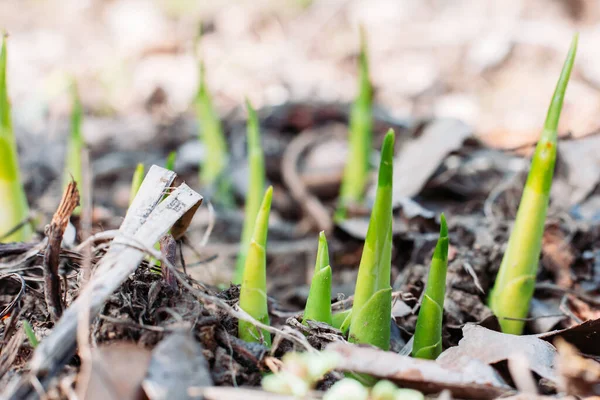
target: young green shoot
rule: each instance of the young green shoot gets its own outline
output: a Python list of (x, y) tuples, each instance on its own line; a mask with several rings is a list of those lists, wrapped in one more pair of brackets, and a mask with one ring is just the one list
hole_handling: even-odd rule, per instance
[[(254, 230), (248, 250), (240, 292), (239, 303), (240, 308), (261, 323), (268, 325), (269, 321), (266, 286), (266, 246), (269, 217), (273, 190), (270, 186), (266, 191), (254, 225)], [(271, 340), (269, 332), (265, 330), (259, 330), (251, 323), (240, 320), (238, 327), (238, 333), (240, 338), (248, 342), (262, 342), (270, 348)]]
[(391, 298), (392, 289), (390, 283), (392, 243), (392, 193), (393, 177), (394, 131), (390, 129), (385, 137), (381, 153), (377, 190), (359, 268), (349, 329), (349, 342), (369, 344), (385, 350), (389, 349), (390, 340)]
[[(82, 184), (83, 180), (82, 175), (82, 152), (84, 144), (83, 139), (82, 130), (83, 110), (79, 96), (76, 82), (74, 80), (71, 87), (72, 104), (71, 117), (71, 130), (68, 142), (65, 163), (63, 182), (63, 187), (67, 186), (71, 180), (75, 181), (82, 194)], [(73, 212), (73, 215), (80, 215), (82, 206), (78, 206)], [(84, 203), (85, 199), (80, 198), (80, 204)]]
[(329, 261), (328, 246), (324, 231), (319, 233), (319, 241), (315, 266), (315, 271), (312, 280), (303, 318), (303, 322), (310, 320), (332, 324), (331, 294), (332, 271)]
[(144, 179), (145, 171), (144, 164), (138, 163), (133, 175), (132, 180), (130, 192), (129, 205), (131, 206), (132, 203), (139, 190)]
[(197, 117), (199, 121), (199, 138), (203, 142), (205, 149), (205, 157), (200, 170), (200, 182), (205, 185), (211, 186), (216, 188), (216, 200), (220, 203), (226, 206), (230, 206), (234, 203), (230, 188), (230, 183), (225, 174), (228, 158), (228, 152), (226, 139), (222, 129), (220, 118), (213, 105), (212, 99), (206, 81), (204, 62), (200, 61), (200, 82), (198, 91), (195, 102), (195, 108)]
[(7, 61), (7, 51), (6, 36), (4, 36), (0, 56), (0, 242), (4, 243), (11, 242), (20, 242), (27, 241), (31, 238), (32, 232), (31, 226), (27, 221), (29, 217), (29, 208), (23, 187), (21, 183), (16, 141), (13, 130), (10, 109), (10, 102), (8, 97), (6, 71)]
[(545, 222), (557, 151), (557, 129), (566, 90), (577, 50), (578, 36), (575, 34), (552, 99), (541, 136), (535, 150), (512, 232), (492, 291), (489, 298), (489, 306), (498, 318), (503, 332), (513, 334), (521, 334), (524, 327), (524, 320), (527, 316), (530, 302), (534, 292)]
[(38, 346), (39, 342), (29, 321), (25, 320), (23, 320), (23, 329), (32, 347), (35, 348)]
[(346, 219), (348, 205), (358, 204), (362, 202), (369, 175), (372, 146), (372, 88), (369, 78), (366, 35), (364, 30), (361, 26), (360, 33), (361, 45), (359, 59), (359, 93), (351, 109), (349, 127), (349, 153), (341, 185), (335, 219), (339, 221)]
[(445, 293), (448, 256), (448, 247), (449, 243), (447, 226), (444, 214), (442, 213), (440, 219), (440, 235), (434, 252), (422, 302), (418, 316), (414, 337), (414, 341), (412, 355), (417, 358), (432, 359), (436, 359), (442, 351), (442, 328), (443, 310)]
[(240, 284), (242, 281), (245, 263), (251, 238), (254, 230), (254, 226), (261, 203), (265, 184), (265, 165), (264, 156), (261, 144), (258, 117), (250, 102), (246, 100), (248, 116), (247, 131), (247, 148), (249, 168), (249, 180), (248, 189), (245, 206), (245, 215), (239, 252), (236, 263), (236, 267), (233, 280), (233, 284)]

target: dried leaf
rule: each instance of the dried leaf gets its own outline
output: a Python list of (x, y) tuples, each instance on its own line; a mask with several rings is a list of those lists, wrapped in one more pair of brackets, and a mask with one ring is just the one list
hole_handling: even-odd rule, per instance
[(467, 324), (463, 329), (463, 338), (456, 347), (450, 348), (440, 355), (436, 361), (441, 365), (447, 367), (455, 367), (468, 363), (472, 360), (477, 360), (488, 365), (507, 360), (511, 355), (516, 354), (525, 356), (532, 371), (545, 378), (555, 382), (556, 376), (553, 369), (556, 350), (551, 344), (532, 335), (513, 335), (496, 332), (474, 324)]
[(573, 345), (583, 354), (594, 356), (600, 356), (600, 318), (582, 323), (569, 328), (546, 333), (547, 334), (538, 335), (539, 338), (552, 343), (559, 337), (563, 338), (564, 340)]
[(427, 393), (436, 393), (446, 389), (450, 390), (454, 396), (472, 399), (493, 399), (511, 390), (493, 368), (475, 359), (469, 360), (461, 365), (444, 366), (434, 361), (417, 359), (372, 348), (362, 347), (346, 343), (331, 343), (326, 350), (337, 352), (343, 357), (340, 368), (341, 370), (367, 374), (380, 378), (387, 379), (403, 387), (412, 388)]
[(600, 395), (600, 387), (597, 385), (600, 380), (600, 364), (593, 360), (583, 358), (578, 353), (575, 347), (571, 345), (561, 338), (558, 338), (555, 343), (558, 350), (557, 367), (557, 372), (559, 376), (558, 384), (561, 391), (569, 394), (583, 397)]
[(393, 204), (400, 204), (402, 198), (409, 198), (417, 195), (448, 154), (460, 148), (465, 140), (472, 136), (472, 129), (461, 121), (449, 118), (442, 118), (427, 123), (418, 137), (403, 146), (396, 155), (394, 162)]
[[(147, 370), (151, 355), (150, 351), (130, 342), (119, 342), (92, 349), (91, 369), (83, 368), (78, 377), (77, 392), (79, 398), (89, 400), (132, 400), (143, 399), (143, 393), (141, 385)], [(87, 374), (89, 370), (89, 380)]]

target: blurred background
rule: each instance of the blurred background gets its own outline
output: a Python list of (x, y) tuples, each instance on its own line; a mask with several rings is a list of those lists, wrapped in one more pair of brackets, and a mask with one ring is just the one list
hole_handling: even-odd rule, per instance
[(140, 124), (147, 135), (155, 134), (147, 112), (149, 103), (161, 101), (170, 115), (186, 112), (196, 91), (198, 72), (193, 55), (193, 41), (201, 21), (205, 29), (200, 51), (206, 63), (208, 81), (219, 109), (225, 116), (248, 96), (257, 107), (299, 100), (338, 102), (351, 102), (356, 91), (356, 57), (358, 50), (358, 24), (364, 24), (368, 35), (372, 80), (376, 90), (376, 103), (397, 117), (454, 116), (473, 126), (478, 137), (497, 147), (515, 147), (535, 140), (573, 32), (581, 32), (580, 49), (560, 125), (577, 137), (591, 133), (599, 127), (600, 54), (595, 50), (600, 40), (600, 3), (592, 0), (506, 0), (501, 2), (474, 0), (250, 0), (246, 1), (194, 0), (7, 0), (0, 2), (0, 16), (10, 37), (9, 82), (17, 125), (31, 134), (49, 135), (46, 122), (67, 113), (69, 106), (64, 87), (70, 74), (78, 79), (89, 120), (86, 135), (91, 146), (116, 133), (96, 119), (127, 117), (129, 124)]
[[(418, 194), (442, 160), (450, 171), (463, 161), (445, 157), (459, 148), (466, 137), (474, 137), (486, 147), (525, 156), (538, 138), (552, 93), (573, 34), (580, 31), (580, 44), (561, 119), (559, 134), (566, 139), (559, 147), (562, 177), (555, 182), (553, 202), (568, 209), (592, 198), (590, 215), (595, 215), (600, 194), (594, 194), (600, 175), (600, 142), (595, 134), (600, 126), (600, 23), (600, 2), (590, 0), (242, 0), (3, 0), (0, 4), (0, 19), (9, 36), (8, 82), (25, 183), (33, 208), (52, 215), (60, 192), (60, 179), (71, 104), (68, 87), (73, 76), (77, 81), (85, 111), (84, 134), (91, 153), (94, 182), (95, 220), (116, 226), (127, 205), (131, 175), (137, 162), (163, 165), (168, 151), (178, 151), (176, 169), (195, 187), (202, 146), (197, 139), (197, 124), (190, 107), (197, 92), (199, 73), (195, 52), (205, 61), (207, 82), (229, 136), (234, 171), (245, 145), (234, 137), (245, 135), (243, 101), (247, 96), (258, 109), (281, 107), (294, 103), (348, 105), (357, 93), (357, 62), (360, 24), (365, 26), (376, 107), (397, 125), (409, 127), (422, 120), (458, 119), (464, 124), (445, 127), (434, 142), (442, 145), (409, 197)], [(272, 120), (264, 135), (268, 164), (271, 150), (281, 155), (290, 138), (267, 133), (280, 128)], [(337, 163), (338, 171), (344, 165), (345, 141), (312, 157)], [(520, 158), (505, 157), (500, 173), (523, 171), (528, 165)], [(396, 171), (399, 175), (420, 170), (425, 154), (421, 147), (415, 159)], [(276, 209), (283, 215), (295, 206), (287, 194), (277, 190)], [(239, 203), (243, 200), (245, 169), (239, 168), (238, 175)], [(480, 169), (492, 153), (483, 153), (475, 167)], [(484, 201), (496, 181), (481, 189)], [(195, 43), (201, 23), (204, 32), (200, 44)], [(195, 218), (205, 224), (209, 216)], [(269, 170), (279, 173), (279, 164)]]

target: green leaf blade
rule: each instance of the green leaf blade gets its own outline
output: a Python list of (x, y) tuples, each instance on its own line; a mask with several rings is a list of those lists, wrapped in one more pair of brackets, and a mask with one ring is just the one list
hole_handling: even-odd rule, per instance
[(418, 316), (415, 331), (413, 349), (413, 356), (419, 358), (436, 359), (442, 351), (442, 332), (443, 312), (446, 282), (449, 243), (447, 223), (443, 212), (440, 218), (440, 235), (433, 255), (427, 283), (425, 289), (425, 293)]
[(358, 81), (359, 91), (357, 97), (350, 110), (349, 133), (349, 156), (344, 171), (337, 208), (334, 218), (338, 221), (345, 220), (348, 206), (362, 202), (366, 185), (368, 181), (370, 168), (370, 158), (372, 151), (372, 86), (370, 82), (369, 75), (366, 34), (362, 26), (360, 32), (359, 76)]
[(33, 232), (30, 224), (25, 222), (29, 216), (29, 207), (21, 181), (16, 142), (13, 131), (7, 85), (6, 71), (7, 61), (7, 50), (6, 35), (4, 35), (0, 54), (0, 243), (29, 241)]
[[(257, 216), (255, 226), (246, 261), (241, 287), (239, 304), (241, 308), (258, 321), (268, 325), (269, 321), (266, 285), (266, 246), (269, 216), (271, 205), (273, 188), (269, 187), (265, 193), (260, 209)], [(239, 337), (244, 340), (250, 342), (260, 342), (261, 338), (266, 345), (270, 347), (271, 341), (270, 334), (265, 330), (259, 330), (253, 324), (243, 321), (239, 321), (238, 330)]]
[[(372, 309), (365, 313), (364, 309), (377, 296), (377, 301), (384, 311), (391, 307), (391, 288), (390, 284), (392, 239), (392, 195), (393, 173), (394, 133), (391, 129), (385, 137), (382, 149), (375, 203), (372, 211), (359, 268), (349, 331), (350, 339), (358, 342), (373, 344), (385, 350), (389, 348), (390, 313), (386, 318), (381, 318), (375, 313), (380, 312)], [(365, 332), (365, 326), (383, 336), (378, 339)], [(377, 344), (362, 340), (375, 340)], [(380, 296), (388, 296), (385, 300)], [(388, 306), (384, 306), (387, 301)]]
[(236, 262), (236, 267), (233, 280), (234, 285), (241, 283), (250, 240), (253, 233), (256, 217), (260, 208), (262, 196), (266, 180), (264, 155), (261, 144), (259, 123), (257, 114), (250, 102), (246, 100), (248, 114), (247, 137), (247, 148), (249, 164), (249, 181), (247, 198), (246, 199), (244, 221), (240, 246), (240, 250)]
[(525, 325), (524, 320), (527, 316), (531, 299), (533, 294), (541, 250), (544, 229), (557, 152), (557, 127), (568, 82), (574, 62), (578, 39), (577, 34), (573, 40), (554, 93), (540, 140), (536, 147), (514, 225), (495, 283), (488, 300), (489, 306), (499, 319), (504, 333), (521, 334)]

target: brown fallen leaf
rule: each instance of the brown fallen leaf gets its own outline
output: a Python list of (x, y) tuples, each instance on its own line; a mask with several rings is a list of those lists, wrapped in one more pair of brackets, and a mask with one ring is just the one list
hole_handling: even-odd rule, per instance
[(413, 358), (369, 347), (363, 347), (347, 343), (336, 342), (327, 346), (326, 350), (339, 353), (342, 357), (339, 369), (343, 371), (349, 371), (368, 374), (380, 378), (387, 379), (403, 387), (416, 389), (425, 393), (438, 393), (445, 389), (449, 390), (455, 397), (474, 399), (493, 399), (511, 391), (511, 388), (507, 385), (493, 368), (475, 359), (471, 359), (460, 365), (454, 365), (444, 366), (434, 361)]
[(91, 369), (89, 369), (89, 379), (87, 379), (85, 367), (78, 375), (76, 389), (79, 398), (89, 400), (136, 400), (145, 398), (141, 385), (150, 361), (151, 352), (130, 342), (118, 342), (111, 344), (91, 349), (92, 358)]
[(438, 357), (437, 362), (443, 367), (453, 367), (465, 365), (473, 360), (477, 360), (484, 364), (489, 365), (508, 360), (513, 355), (525, 356), (530, 369), (542, 377), (552, 381), (557, 379), (553, 368), (556, 354), (556, 350), (551, 344), (532, 335), (524, 335), (520, 336), (501, 333), (473, 324), (467, 324), (463, 329), (463, 338), (456, 347), (449, 348)]
[(572, 395), (585, 397), (600, 395), (600, 388), (598, 384), (600, 381), (600, 364), (593, 360), (584, 358), (579, 355), (575, 347), (561, 338), (557, 338), (555, 344), (558, 350), (557, 366), (558, 380), (558, 386), (562, 392)]
[(583, 354), (593, 356), (600, 356), (600, 318), (598, 319), (590, 320), (580, 324), (564, 329), (554, 331), (539, 335), (536, 336), (546, 341), (553, 343), (558, 337), (562, 338), (569, 343), (573, 345)]
[(552, 272), (555, 276), (555, 280), (557, 285), (562, 288), (570, 288), (573, 283), (571, 275), (571, 266), (575, 259), (574, 251), (572, 245), (567, 241), (564, 233), (557, 224), (547, 225), (543, 235), (542, 246), (542, 261), (545, 268)]

